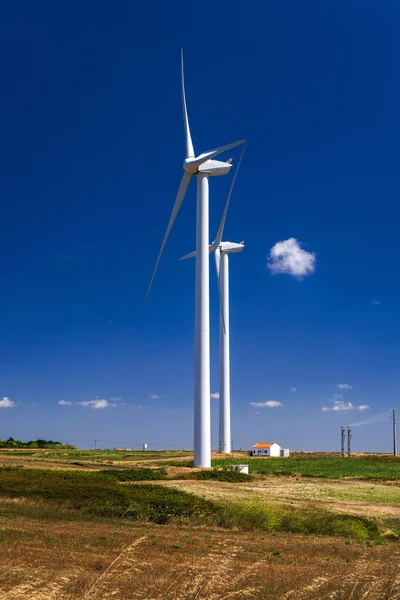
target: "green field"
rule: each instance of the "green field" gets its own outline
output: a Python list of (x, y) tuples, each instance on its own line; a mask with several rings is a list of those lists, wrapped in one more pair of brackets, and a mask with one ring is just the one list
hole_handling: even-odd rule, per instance
[[(70, 509), (101, 517), (123, 518), (130, 520), (150, 521), (161, 524), (173, 521), (212, 525), (228, 528), (237, 527), (244, 530), (281, 531), (308, 534), (331, 535), (362, 538), (379, 538), (378, 526), (374, 520), (367, 518), (308, 509), (295, 509), (270, 505), (258, 506), (247, 503), (237, 504), (213, 502), (196, 495), (165, 486), (132, 484), (126, 485), (120, 483), (119, 479), (139, 481), (149, 479), (149, 469), (138, 469), (136, 474), (132, 471), (108, 471), (86, 472), (58, 470), (44, 470), (6, 467), (0, 469), (0, 497), (33, 499), (59, 506), (63, 510)], [(160, 469), (158, 473), (160, 480), (166, 476)]]
[(336, 457), (320, 457), (313, 455), (300, 455), (287, 458), (240, 458), (215, 459), (212, 463), (212, 467), (227, 468), (230, 464), (248, 463), (250, 473), (255, 473), (280, 476), (298, 475), (312, 477), (339, 479), (381, 480), (393, 481), (400, 480), (400, 457), (380, 456), (366, 456), (346, 458)]
[(132, 461), (166, 459), (173, 459), (177, 457), (193, 456), (191, 451), (175, 451), (177, 450), (165, 451), (160, 450), (152, 451), (146, 451), (138, 450), (126, 451), (93, 449), (85, 450), (61, 450), (55, 451), (51, 449), (47, 450), (12, 450), (0, 448), (0, 456), (19, 457), (34, 457), (40, 459), (55, 459), (68, 462), (72, 459), (79, 459), (79, 461)]

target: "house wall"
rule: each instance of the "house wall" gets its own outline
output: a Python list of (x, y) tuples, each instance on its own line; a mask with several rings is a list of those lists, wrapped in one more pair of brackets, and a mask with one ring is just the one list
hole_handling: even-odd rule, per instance
[(273, 457), (279, 457), (281, 448), (278, 444), (273, 444), (270, 448), (270, 456)]
[(250, 453), (254, 456), (269, 456), (269, 448), (263, 448), (261, 449), (253, 449)]

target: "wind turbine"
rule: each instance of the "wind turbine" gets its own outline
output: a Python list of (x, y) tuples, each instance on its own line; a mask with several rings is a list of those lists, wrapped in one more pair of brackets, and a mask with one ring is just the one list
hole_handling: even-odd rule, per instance
[(241, 140), (203, 153), (195, 157), (189, 125), (185, 94), (183, 56), (181, 50), (181, 79), (183, 116), (186, 146), (186, 154), (183, 164), (184, 172), (152, 276), (146, 297), (148, 297), (165, 245), (193, 174), (197, 176), (196, 250), (195, 330), (194, 407), (194, 466), (206, 468), (211, 467), (210, 399), (210, 337), (209, 314), (209, 206), (209, 176), (222, 176), (227, 174), (231, 167), (230, 162), (222, 162), (213, 158), (245, 142)]
[[(209, 252), (215, 252), (215, 260), (220, 300), (220, 321), (219, 372), (219, 452), (226, 454), (231, 453), (231, 428), (230, 405), (230, 376), (229, 303), (229, 254), (241, 252), (244, 247), (244, 241), (237, 243), (222, 241), (225, 222), (230, 201), (238, 170), (242, 160), (245, 149), (244, 147), (230, 188), (221, 221), (214, 241), (209, 246)], [(181, 258), (183, 260), (197, 256), (196, 251)]]

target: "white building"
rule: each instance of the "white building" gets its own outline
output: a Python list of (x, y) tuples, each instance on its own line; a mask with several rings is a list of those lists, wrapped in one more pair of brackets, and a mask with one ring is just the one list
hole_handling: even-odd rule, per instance
[(250, 455), (255, 456), (262, 456), (277, 457), (281, 456), (281, 447), (277, 444), (273, 442), (268, 443), (259, 443), (255, 444), (250, 452)]

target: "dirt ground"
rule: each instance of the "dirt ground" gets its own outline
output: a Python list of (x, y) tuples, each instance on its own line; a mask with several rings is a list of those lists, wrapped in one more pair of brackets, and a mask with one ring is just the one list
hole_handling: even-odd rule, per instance
[(245, 599), (280, 600), (346, 599), (391, 600), (400, 598), (400, 547), (396, 544), (378, 545), (335, 538), (321, 538), (284, 534), (273, 535), (254, 532), (229, 531), (215, 528), (170, 525), (136, 524), (108, 520), (103, 522), (82, 520), (79, 515), (49, 507), (45, 520), (35, 518), (36, 503), (22, 500), (0, 500), (0, 600), (126, 600), (130, 599), (205, 600)]

